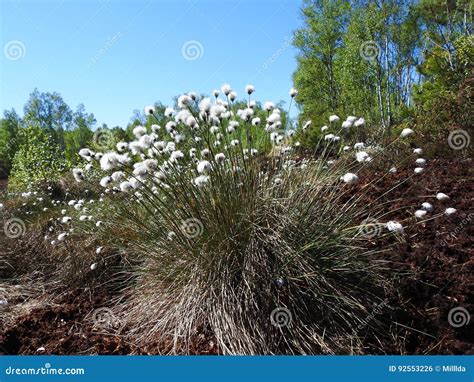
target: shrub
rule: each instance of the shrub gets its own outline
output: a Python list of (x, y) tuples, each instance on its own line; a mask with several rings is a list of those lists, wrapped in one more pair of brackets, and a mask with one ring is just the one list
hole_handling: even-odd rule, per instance
[[(357, 170), (370, 164), (367, 160), (355, 161), (353, 154), (341, 156), (337, 161), (327, 159), (341, 151), (342, 142), (323, 139), (317, 160), (295, 161), (287, 128), (280, 124), (279, 111), (273, 110), (259, 127), (252, 124), (253, 112), (250, 108), (238, 109), (228, 100), (199, 100), (191, 95), (183, 95), (178, 101), (180, 109), (173, 118), (169, 109), (165, 128), (135, 128), (136, 141), (117, 145), (127, 153), (97, 153), (85, 148), (80, 154), (95, 169), (100, 165), (105, 176), (99, 181), (110, 198), (95, 207), (92, 218), (83, 223), (82, 231), (101, 234), (103, 243), (135, 254), (140, 266), (136, 268), (138, 280), (124, 311), (132, 333), (142, 339), (158, 335), (166, 342), (171, 336), (174, 352), (188, 352), (191, 341), (200, 331), (210, 329), (216, 338), (222, 352), (231, 354), (292, 353), (341, 353), (356, 352), (361, 343), (360, 327), (364, 332), (378, 330), (378, 320), (364, 321), (374, 307), (386, 298), (385, 292), (391, 288), (393, 273), (385, 273), (379, 250), (373, 250), (366, 236), (373, 238), (372, 234), (401, 233), (403, 226), (395, 221), (385, 226), (380, 206), (362, 202), (362, 196), (369, 187), (356, 188)], [(256, 150), (252, 132), (257, 128), (266, 133), (259, 145), (269, 156)], [(87, 171), (75, 168), (74, 175), (78, 181), (87, 183)], [(152, 107), (146, 111), (154, 115)]]
[(19, 134), (21, 135), (20, 146), (13, 159), (12, 171), (9, 180), (9, 186), (12, 190), (21, 189), (25, 189), (47, 181), (51, 182), (59, 180), (62, 175), (67, 168), (64, 156), (60, 148), (49, 134), (41, 128), (33, 126), (28, 127), (20, 130)]

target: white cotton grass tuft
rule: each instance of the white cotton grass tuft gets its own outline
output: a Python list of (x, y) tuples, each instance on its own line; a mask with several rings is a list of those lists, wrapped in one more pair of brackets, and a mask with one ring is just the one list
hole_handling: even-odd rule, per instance
[(414, 173), (416, 174), (420, 174), (424, 172), (424, 168), (422, 167), (417, 167), (414, 169)]
[(440, 192), (436, 194), (436, 198), (441, 201), (444, 200), (446, 200), (450, 198), (449, 196), (444, 193)]
[(149, 105), (144, 108), (144, 111), (145, 115), (153, 115), (155, 112), (155, 107), (153, 105)]
[(222, 85), (221, 88), (222, 93), (223, 93), (227, 96), (229, 95), (232, 90), (230, 85), (226, 83)]
[(224, 162), (226, 158), (224, 153), (219, 153), (215, 155), (215, 161), (219, 163), (220, 163)]
[(69, 224), (72, 220), (72, 218), (68, 216), (64, 216), (61, 221), (62, 221), (63, 224)]
[(453, 214), (456, 213), (457, 210), (454, 208), (449, 207), (451, 208), (446, 208), (445, 212), (446, 216), (447, 214), (448, 216)]
[(352, 173), (347, 173), (341, 177), (341, 180), (346, 183), (351, 185), (354, 184), (358, 183), (359, 179), (359, 178), (356, 174)]
[(201, 176), (196, 177), (193, 182), (198, 187), (202, 187), (208, 183), (209, 181), (209, 176), (203, 175), (199, 175)]
[(404, 231), (402, 224), (396, 221), (390, 221), (386, 223), (386, 227), (390, 232), (394, 232), (400, 234), (402, 234)]
[(132, 131), (134, 136), (138, 139), (142, 136), (146, 134), (147, 132), (146, 128), (140, 125), (137, 125)]
[(416, 159), (415, 163), (420, 166), (422, 166), (426, 165), (426, 160), (422, 158), (417, 158), (419, 159)]
[(90, 265), (90, 269), (93, 271), (97, 269), (97, 263), (94, 263)]
[(424, 217), (427, 213), (427, 211), (425, 210), (416, 210), (414, 214), (416, 218), (420, 218)]
[(415, 148), (413, 151), (414, 154), (418, 155), (422, 155), (423, 151), (422, 148)]
[(400, 135), (400, 138), (404, 138), (408, 136), (413, 134), (414, 132), (413, 130), (409, 128), (404, 128), (406, 129), (403, 129)]
[(254, 86), (250, 84), (249, 84), (245, 86), (245, 91), (248, 95), (252, 94), (255, 90)]
[(65, 241), (66, 238), (68, 234), (66, 233), (62, 233), (58, 235), (57, 240), (58, 242), (62, 242)]
[(100, 246), (96, 248), (96, 254), (100, 254), (103, 250), (104, 247)]
[(199, 162), (197, 165), (197, 169), (198, 173), (204, 174), (202, 173), (207, 173), (212, 167), (210, 162), (206, 160), (201, 160), (203, 161), (199, 161)]
[(339, 116), (335, 115), (331, 115), (330, 117), (329, 115), (329, 122), (332, 123), (336, 123), (340, 121), (340, 120)]
[(291, 88), (289, 92), (290, 97), (293, 98), (298, 94), (298, 92), (295, 88)]
[(421, 208), (424, 210), (428, 211), (432, 211), (433, 209), (433, 208), (432, 204), (428, 203), (429, 202), (424, 202), (423, 204), (422, 202)]

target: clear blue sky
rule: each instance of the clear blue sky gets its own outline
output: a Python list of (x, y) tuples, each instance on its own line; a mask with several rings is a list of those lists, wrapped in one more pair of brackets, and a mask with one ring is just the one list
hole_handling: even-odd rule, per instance
[(80, 103), (96, 116), (98, 123), (125, 126), (129, 121), (133, 111), (156, 101), (170, 104), (173, 96), (189, 91), (208, 93), (227, 81), (242, 97), (244, 85), (251, 82), (256, 88), (255, 97), (262, 101), (288, 99), (288, 90), (292, 85), (291, 76), (296, 67), (295, 50), (291, 45), (292, 32), (301, 25), (299, 10), (300, 0), (97, 0), (0, 0), (2, 52), (0, 78), (1, 93), (0, 104), (1, 110), (15, 108), (22, 116), (23, 106), (32, 90), (37, 87), (40, 91), (58, 91), (73, 109)]

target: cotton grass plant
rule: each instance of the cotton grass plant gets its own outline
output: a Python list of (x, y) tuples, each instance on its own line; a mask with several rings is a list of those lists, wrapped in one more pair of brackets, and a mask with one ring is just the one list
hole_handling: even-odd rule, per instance
[[(236, 95), (228, 85), (223, 85), (221, 99), (218, 91), (214, 91), (214, 98), (198, 98), (194, 92), (178, 97), (178, 110), (166, 108), (166, 126), (152, 125), (151, 130), (139, 126), (134, 129), (136, 140), (117, 144), (118, 152), (98, 153), (83, 148), (80, 153), (88, 165), (103, 175), (99, 182), (108, 198), (94, 209), (94, 216), (85, 218), (83, 231), (99, 235), (108, 246), (124, 249), (135, 256), (137, 281), (129, 290), (128, 302), (120, 307), (122, 319), (127, 322), (128, 334), (140, 342), (158, 339), (168, 344), (171, 353), (188, 353), (194, 338), (203, 333), (211, 333), (216, 339), (221, 352), (226, 354), (361, 353), (363, 333), (380, 330), (377, 319), (366, 321), (373, 308), (384, 301), (392, 286), (393, 273), (387, 272), (381, 253), (389, 248), (375, 249), (366, 239), (386, 235), (402, 236), (403, 226), (395, 221), (385, 222), (382, 204), (367, 204), (362, 197), (368, 186), (358, 188), (358, 171), (372, 160), (371, 154), (363, 151), (363, 144), (352, 148), (347, 131), (354, 125), (363, 126), (363, 119), (352, 117), (341, 123), (338, 116), (330, 116), (330, 127), (315, 151), (320, 153), (317, 159), (296, 160), (297, 143), (293, 138), (295, 131), (282, 122), (281, 112), (272, 102), (264, 105), (265, 117), (256, 117), (256, 104), (251, 98), (254, 88), (246, 87), (248, 99), (244, 104), (236, 102)], [(85, 170), (79, 167), (72, 172), (78, 182), (88, 182)], [(153, 107), (146, 107), (147, 116), (158, 119)], [(308, 122), (298, 128), (303, 135), (312, 123)], [(298, 94), (292, 88), (291, 98)]]

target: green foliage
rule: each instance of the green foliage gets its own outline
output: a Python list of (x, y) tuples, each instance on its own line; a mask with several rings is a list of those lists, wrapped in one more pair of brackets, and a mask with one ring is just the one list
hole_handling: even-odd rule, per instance
[(9, 180), (9, 188), (13, 190), (21, 190), (42, 182), (50, 182), (58, 180), (67, 168), (64, 154), (54, 138), (42, 129), (36, 126), (30, 126), (20, 131), (20, 146), (13, 159), (12, 171)]
[(19, 136), (19, 132), (21, 120), (13, 108), (11, 111), (4, 111), (4, 118), (0, 119), (0, 179), (6, 178), (10, 172), (13, 158), (20, 144)]

